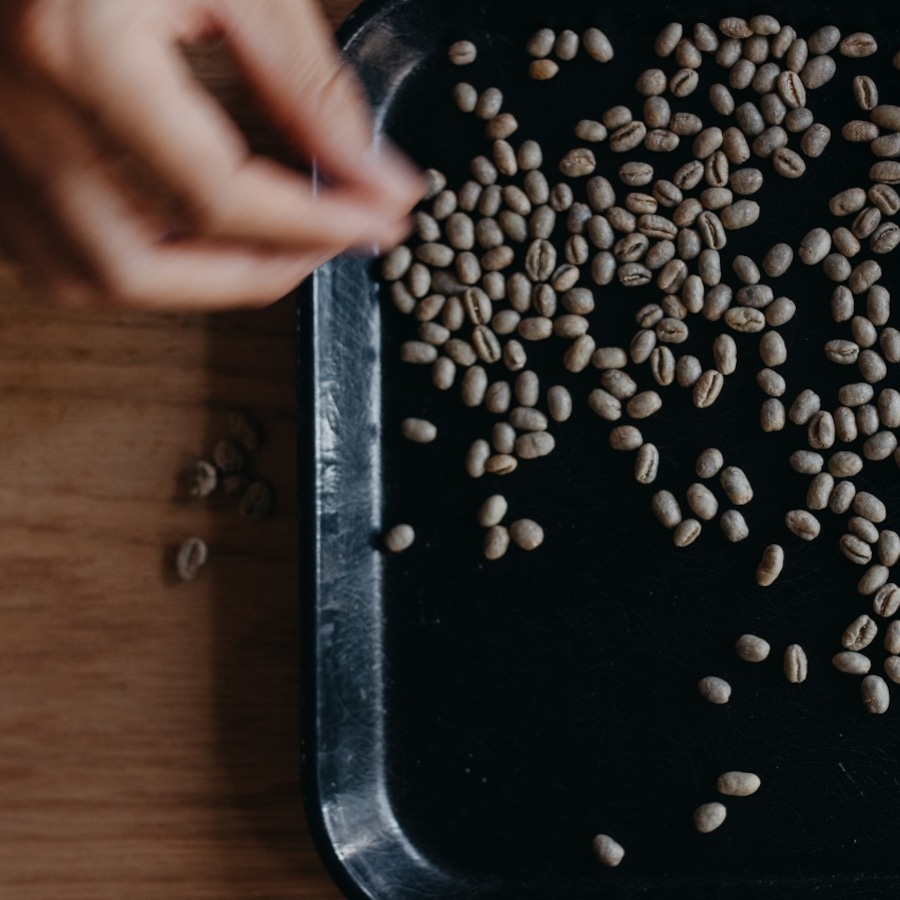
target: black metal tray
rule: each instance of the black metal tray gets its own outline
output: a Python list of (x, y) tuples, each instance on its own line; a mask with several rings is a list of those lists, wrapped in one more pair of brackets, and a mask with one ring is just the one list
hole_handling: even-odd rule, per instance
[[(400, 364), (398, 344), (415, 336), (415, 321), (398, 313), (379, 290), (376, 262), (347, 256), (319, 269), (299, 304), (303, 508), (304, 768), (308, 814), (326, 862), (343, 891), (353, 898), (517, 898), (895, 897), (900, 889), (900, 701), (883, 716), (868, 715), (860, 705), (858, 679), (835, 672), (829, 662), (847, 622), (870, 607), (854, 588), (860, 571), (836, 553), (845, 518), (824, 513), (822, 537), (805, 544), (783, 528), (784, 511), (803, 506), (808, 479), (791, 471), (786, 458), (805, 443), (802, 428), (764, 435), (758, 427), (757, 336), (738, 334), (739, 366), (713, 409), (696, 411), (686, 390), (665, 389), (663, 411), (640, 427), (661, 449), (663, 477), (647, 488), (633, 481), (633, 455), (609, 449), (609, 427), (585, 406), (600, 373), (570, 376), (560, 367), (561, 341), (535, 352), (545, 388), (558, 379), (572, 388), (577, 408), (570, 422), (553, 426), (558, 449), (507, 477), (467, 478), (462, 467), (471, 440), (488, 436), (493, 417), (432, 388), (428, 368)], [(777, 239), (793, 243), (827, 218), (827, 198), (868, 171), (867, 150), (841, 141), (840, 122), (860, 116), (848, 95), (851, 74), (872, 73), (886, 102), (900, 103), (900, 75), (890, 65), (900, 41), (896, 11), (877, 5), (697, 5), (651, 0), (610, 8), (575, 0), (550, 5), (532, 0), (390, 0), (363, 4), (342, 31), (346, 52), (370, 93), (379, 123), (421, 163), (442, 168), (454, 188), (464, 181), (469, 158), (488, 149), (480, 123), (456, 111), (449, 94), (456, 79), (501, 87), (521, 126), (517, 137), (540, 137), (548, 160), (577, 144), (570, 127), (620, 101), (638, 106), (633, 78), (654, 62), (652, 39), (668, 20), (716, 22), (722, 14), (772, 13), (804, 34), (823, 24), (877, 31), (883, 47), (873, 60), (840, 61), (838, 79), (812, 96), (808, 106), (836, 132), (829, 149), (798, 182), (781, 181), (764, 161), (763, 218), (722, 254), (760, 256)], [(711, 522), (694, 546), (679, 551), (649, 511), (650, 495), (660, 486), (684, 494), (698, 452), (710, 445), (748, 472), (757, 494), (745, 512), (752, 535), (732, 546)], [(789, 344), (787, 400), (807, 385), (831, 399), (847, 373), (822, 365), (822, 341), (846, 334), (829, 319), (831, 285), (819, 270), (796, 263), (776, 288), (798, 302), (798, 316), (782, 330)], [(525, 76), (524, 40), (539, 26), (580, 30), (593, 23), (607, 31), (617, 56), (605, 69), (581, 56), (553, 82), (537, 85)], [(512, 518), (530, 515), (547, 530), (543, 547), (486, 563), (474, 513), (495, 490), (509, 497)], [(729, 768), (758, 771), (764, 785), (755, 797), (726, 801), (730, 816), (717, 832), (699, 836), (690, 823), (693, 808), (716, 797), (715, 778)], [(659, 292), (609, 287), (597, 304), (611, 343), (628, 342), (636, 309)], [(887, 502), (896, 529), (900, 492), (895, 464), (868, 465), (856, 481)], [(786, 572), (770, 589), (757, 588), (753, 575), (763, 546), (776, 540), (787, 548)], [(750, 630), (770, 640), (774, 654), (764, 665), (744, 664), (731, 650), (736, 637)], [(810, 680), (792, 686), (781, 673), (781, 652), (795, 641), (810, 653)], [(378, 535), (400, 520), (414, 524), (418, 540), (406, 554), (385, 556)], [(440, 427), (436, 443), (417, 446), (400, 438), (399, 422), (408, 415), (426, 416)], [(610, 832), (627, 848), (622, 866), (606, 870), (591, 856), (591, 837)], [(728, 677), (735, 691), (728, 706), (709, 705), (697, 695), (696, 681), (707, 673)], [(447, 45), (469, 37), (481, 50), (476, 65), (458, 70), (445, 61)], [(685, 160), (687, 140), (677, 155), (652, 158), (662, 176)], [(721, 325), (698, 322), (697, 337), (706, 348)], [(600, 149), (600, 172), (614, 172), (621, 160)], [(896, 261), (886, 256), (884, 284), (896, 284)], [(708, 59), (700, 74), (725, 75)], [(678, 108), (706, 105), (701, 93)], [(895, 366), (884, 384), (898, 385)]]

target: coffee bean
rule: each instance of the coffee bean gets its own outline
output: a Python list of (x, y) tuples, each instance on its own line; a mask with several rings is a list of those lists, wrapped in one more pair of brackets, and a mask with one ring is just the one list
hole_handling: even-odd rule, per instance
[(730, 542), (736, 543), (745, 539), (749, 536), (749, 528), (743, 515), (737, 510), (733, 509), (729, 509), (723, 513), (720, 519), (720, 525), (725, 536)]
[(594, 26), (586, 30), (582, 37), (582, 42), (587, 53), (591, 58), (598, 62), (603, 63), (609, 62), (614, 57), (614, 49), (609, 39), (604, 32)]
[(814, 90), (823, 86), (832, 79), (836, 71), (836, 64), (833, 58), (827, 55), (820, 55), (809, 60), (803, 67), (800, 73), (800, 77), (803, 84), (807, 89)]
[(833, 362), (842, 365), (847, 365), (855, 363), (859, 359), (860, 350), (859, 345), (854, 342), (843, 339), (835, 339), (826, 343), (824, 349), (826, 358)]
[(894, 583), (890, 582), (883, 585), (876, 593), (873, 599), (873, 609), (875, 613), (883, 617), (888, 618), (894, 615), (900, 608), (900, 587)]
[(682, 520), (682, 513), (679, 505), (673, 494), (667, 490), (661, 490), (653, 495), (651, 506), (652, 511), (660, 523), (665, 527), (669, 529), (674, 529)]
[(895, 620), (889, 624), (886, 630), (884, 641), (885, 649), (890, 653), (895, 655), (900, 653), (900, 620)]
[(841, 651), (833, 656), (832, 663), (837, 670), (844, 673), (854, 675), (865, 675), (871, 670), (871, 662), (869, 658), (863, 654), (853, 651)]
[(877, 593), (878, 590), (888, 582), (890, 571), (886, 566), (880, 564), (876, 564), (869, 567), (859, 580), (857, 585), (857, 589), (860, 594), (864, 596), (869, 596)]
[(693, 822), (696, 830), (703, 834), (711, 833), (721, 826), (725, 820), (727, 813), (725, 806), (717, 801), (700, 805), (693, 813)]
[(615, 867), (619, 865), (624, 857), (625, 852), (622, 846), (610, 836), (605, 834), (598, 834), (593, 838), (592, 845), (592, 849), (595, 856), (599, 862), (606, 866)]
[(821, 529), (818, 519), (806, 510), (798, 509), (789, 511), (785, 517), (785, 523), (790, 531), (795, 535), (805, 541), (811, 541), (818, 537)]
[[(784, 550), (779, 544), (771, 544), (766, 547), (756, 571), (756, 582), (761, 586), (768, 586), (774, 583), (782, 572), (784, 564)], [(766, 652), (768, 655), (768, 644)]]
[(785, 393), (786, 387), (785, 379), (777, 372), (771, 369), (766, 368), (761, 370), (757, 373), (756, 380), (759, 387), (769, 396), (773, 398), (781, 397)]
[(175, 561), (176, 572), (182, 580), (189, 581), (194, 579), (208, 560), (208, 546), (201, 538), (192, 537), (183, 542), (178, 549)]
[(848, 479), (837, 483), (829, 499), (829, 510), (838, 515), (845, 513), (850, 507), (856, 492), (855, 486)]
[(745, 505), (752, 500), (754, 493), (745, 473), (737, 466), (727, 466), (720, 472), (720, 483), (730, 501), (736, 505)]
[(717, 676), (706, 676), (699, 681), (698, 687), (701, 697), (711, 703), (719, 705), (724, 705), (729, 701), (731, 694), (731, 687), (729, 683), (723, 679)]
[(729, 771), (719, 776), (716, 785), (718, 792), (726, 796), (745, 797), (755, 794), (761, 785), (761, 779), (754, 773), (738, 771)]
[(609, 421), (615, 421), (622, 417), (622, 404), (620, 400), (605, 390), (600, 388), (596, 388), (590, 392), (588, 399), (590, 407), (599, 417)]
[(635, 465), (635, 479), (641, 484), (649, 484), (654, 481), (658, 472), (659, 462), (659, 453), (657, 447), (653, 444), (648, 442), (642, 444), (638, 450)]
[(879, 523), (884, 521), (887, 515), (885, 504), (881, 500), (871, 493), (864, 491), (860, 491), (854, 496), (853, 506), (854, 512), (858, 515), (874, 523)]
[(814, 123), (805, 130), (801, 139), (801, 150), (808, 158), (817, 158), (822, 155), (830, 141), (831, 137), (831, 130), (825, 125), (821, 123)]
[(764, 661), (768, 658), (770, 651), (770, 644), (762, 638), (756, 635), (750, 634), (744, 634), (735, 642), (735, 651), (739, 658), (745, 661), (756, 663)]
[(528, 551), (535, 549), (543, 543), (544, 539), (544, 532), (541, 526), (536, 522), (530, 519), (525, 518), (514, 521), (510, 524), (509, 529), (510, 537), (514, 543), (522, 549)]
[(529, 65), (528, 69), (530, 77), (534, 80), (541, 81), (551, 80), (559, 73), (559, 66), (555, 61), (545, 58), (540, 58), (532, 61)]
[(783, 670), (788, 681), (792, 683), (797, 684), (804, 682), (807, 678), (808, 674), (808, 662), (806, 653), (799, 644), (791, 644), (785, 650), (783, 662)]
[(839, 51), (843, 56), (853, 58), (859, 58), (871, 56), (877, 51), (877, 43), (871, 34), (864, 32), (857, 32), (847, 36), (840, 41), (839, 47)]
[(863, 680), (861, 686), (861, 696), (863, 704), (867, 711), (874, 714), (885, 714), (890, 706), (890, 692), (884, 679), (877, 675), (869, 674)]

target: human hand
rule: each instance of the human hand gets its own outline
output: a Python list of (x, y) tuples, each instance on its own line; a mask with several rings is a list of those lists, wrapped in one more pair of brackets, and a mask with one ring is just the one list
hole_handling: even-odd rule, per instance
[[(389, 246), (406, 237), (408, 214), (425, 188), (412, 166), (386, 144), (376, 150), (366, 104), (352, 75), (341, 66), (327, 23), (312, 0), (0, 0), (0, 239), (42, 284), (49, 298), (69, 307), (113, 306), (139, 309), (206, 310), (265, 304), (278, 299), (324, 261), (351, 247)], [(314, 158), (328, 185), (315, 187), (309, 176), (253, 153), (226, 111), (193, 77), (180, 48), (210, 37), (223, 37), (274, 125), (308, 159)]]

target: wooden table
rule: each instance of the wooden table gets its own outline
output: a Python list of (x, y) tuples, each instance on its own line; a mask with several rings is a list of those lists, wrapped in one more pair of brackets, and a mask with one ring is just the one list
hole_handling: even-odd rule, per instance
[[(20, 286), (13, 268), (0, 265), (0, 885), (1, 900), (230, 900), (339, 897), (318, 860), (304, 823), (298, 769), (299, 749), (298, 596), (294, 310), (288, 302), (262, 312), (210, 316), (72, 315), (50, 311)], [(226, 497), (209, 502), (188, 499), (181, 476), (227, 432), (227, 411), (236, 407), (254, 411), (264, 424), (268, 440), (255, 459), (256, 471), (274, 485), (279, 503), (274, 518), (261, 524), (242, 519)], [(196, 582), (179, 583), (171, 573), (170, 554), (182, 539), (197, 534), (209, 541), (211, 560)], [(325, 0), (335, 24), (355, 5), (350, 0)]]

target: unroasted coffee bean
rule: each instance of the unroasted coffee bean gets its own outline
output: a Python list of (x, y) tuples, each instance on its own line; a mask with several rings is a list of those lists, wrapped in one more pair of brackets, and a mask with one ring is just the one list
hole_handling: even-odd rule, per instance
[(615, 867), (619, 865), (624, 857), (625, 852), (622, 846), (610, 836), (605, 834), (598, 834), (593, 838), (592, 845), (593, 852), (598, 861), (604, 865), (611, 867)]
[(884, 679), (877, 675), (869, 674), (863, 679), (861, 685), (861, 696), (864, 706), (868, 712), (875, 714), (885, 714), (890, 706), (890, 692)]
[(206, 564), (208, 557), (208, 549), (206, 543), (200, 538), (192, 537), (183, 542), (178, 549), (175, 562), (176, 571), (179, 577), (185, 581), (193, 580), (199, 573), (202, 567)]
[(724, 823), (727, 813), (725, 806), (717, 801), (700, 805), (693, 813), (693, 822), (696, 830), (702, 834), (706, 834), (716, 830)]
[(900, 684), (900, 657), (892, 656), (884, 660), (884, 667), (885, 673), (892, 682)]
[(586, 52), (593, 59), (598, 62), (605, 63), (610, 61), (614, 55), (614, 50), (610, 41), (603, 31), (595, 27), (591, 27), (586, 30), (582, 37), (582, 42)]
[(783, 377), (777, 372), (771, 369), (766, 368), (759, 371), (756, 378), (758, 386), (769, 396), (773, 398), (781, 397), (785, 393), (786, 387), (786, 383)]
[(707, 408), (713, 405), (718, 398), (724, 385), (724, 378), (718, 370), (705, 370), (693, 386), (693, 401), (695, 406), (699, 408)]
[(738, 510), (730, 509), (723, 513), (720, 519), (720, 525), (725, 536), (731, 542), (736, 543), (747, 538), (749, 534), (749, 528), (743, 515)]
[(883, 617), (888, 618), (894, 615), (900, 608), (900, 587), (894, 583), (890, 582), (878, 589), (873, 599), (873, 609), (875, 613)]
[(844, 650), (834, 655), (832, 659), (832, 663), (837, 670), (844, 673), (854, 675), (865, 675), (871, 670), (871, 660), (863, 654), (853, 651), (848, 651)]
[(719, 776), (716, 785), (718, 792), (726, 796), (745, 797), (755, 794), (761, 785), (761, 779), (754, 773), (738, 771), (729, 771)]
[(807, 679), (808, 673), (808, 661), (806, 653), (799, 644), (792, 644), (785, 649), (783, 661), (783, 669), (786, 677), (789, 682), (796, 684), (802, 683)]
[(835, 481), (833, 476), (828, 472), (821, 472), (813, 477), (809, 485), (807, 492), (806, 502), (809, 509), (818, 511), (827, 508), (831, 493), (834, 487)]
[(643, 443), (643, 437), (639, 429), (630, 425), (622, 425), (612, 429), (609, 437), (610, 445), (614, 450), (621, 451), (630, 451), (638, 449)]
[(267, 483), (258, 480), (251, 483), (239, 501), (238, 510), (242, 516), (256, 520), (265, 520), (271, 515), (274, 504), (274, 496), (271, 488)]
[(651, 503), (651, 507), (654, 514), (660, 523), (666, 528), (673, 529), (682, 521), (682, 514), (681, 509), (674, 495), (669, 490), (661, 490), (654, 494)]
[(753, 634), (744, 634), (735, 642), (735, 651), (739, 658), (748, 662), (758, 663), (766, 660), (770, 653), (770, 646), (769, 642), (758, 636)]
[(877, 635), (878, 629), (874, 620), (867, 615), (861, 615), (848, 625), (841, 638), (841, 643), (847, 650), (858, 651), (863, 649), (871, 644)]
[(713, 477), (718, 474), (724, 463), (723, 455), (719, 449), (715, 448), (707, 448), (698, 455), (695, 465), (696, 474), (703, 479), (708, 479)]
[(688, 488), (686, 494), (688, 504), (694, 514), (703, 521), (711, 521), (718, 514), (718, 502), (712, 492), (704, 485), (700, 483), (695, 483)]
[(218, 475), (217, 470), (210, 462), (203, 460), (199, 460), (194, 464), (191, 474), (191, 484), (189, 492), (191, 497), (202, 498), (208, 496), (214, 492), (218, 484)]
[(814, 123), (807, 128), (802, 137), (800, 146), (803, 153), (810, 158), (818, 158), (823, 153), (831, 139), (831, 132), (829, 128), (822, 123)]
[(717, 676), (706, 676), (699, 681), (698, 687), (701, 697), (711, 703), (719, 705), (724, 705), (729, 701), (731, 694), (731, 686), (727, 681)]
[(853, 500), (853, 509), (856, 514), (874, 523), (881, 523), (886, 519), (887, 513), (885, 504), (876, 496), (866, 491), (859, 491), (855, 496)]
[(821, 526), (817, 518), (808, 511), (801, 509), (789, 511), (785, 517), (785, 522), (789, 530), (798, 537), (809, 542), (819, 536)]
[(509, 530), (504, 526), (497, 524), (490, 525), (485, 534), (483, 542), (483, 553), (486, 559), (494, 561), (503, 557), (507, 552), (510, 542)]
[(773, 544), (766, 547), (756, 571), (756, 582), (761, 586), (769, 586), (779, 577), (783, 569), (784, 563), (784, 552), (782, 547), (777, 544)]
[(687, 547), (694, 543), (700, 535), (702, 531), (702, 526), (700, 522), (695, 519), (685, 519), (673, 530), (673, 542), (676, 547), (681, 548)]
[(604, 389), (596, 388), (589, 393), (588, 401), (591, 408), (599, 417), (609, 421), (615, 421), (622, 417), (622, 404), (620, 400)]
[(635, 462), (635, 479), (641, 484), (649, 484), (654, 481), (658, 472), (659, 462), (659, 453), (657, 447), (653, 444), (648, 442), (642, 444), (638, 450), (637, 456)]
[(877, 593), (878, 590), (888, 582), (890, 571), (886, 566), (880, 564), (876, 564), (869, 567), (857, 583), (857, 591), (864, 596), (869, 596)]
[(771, 433), (783, 430), (786, 424), (787, 419), (784, 404), (777, 398), (771, 397), (764, 400), (760, 407), (760, 425), (762, 430), (767, 433)]
[(541, 545), (544, 540), (544, 532), (541, 526), (536, 522), (530, 519), (524, 518), (512, 522), (509, 527), (510, 536), (513, 542), (522, 549), (528, 551), (532, 550)]
[(393, 553), (399, 553), (404, 551), (410, 547), (414, 542), (415, 538), (415, 532), (412, 526), (405, 524), (398, 524), (386, 532), (383, 539), (386, 549)]

